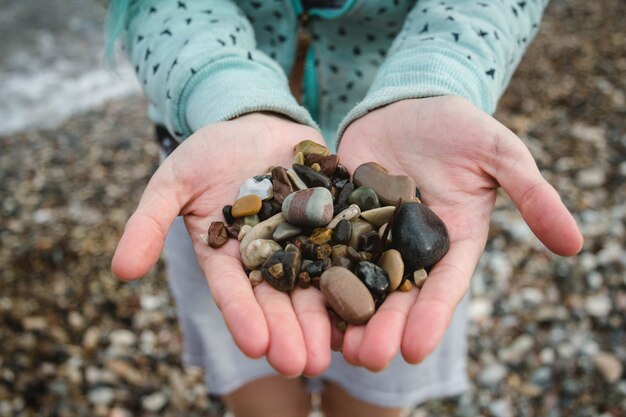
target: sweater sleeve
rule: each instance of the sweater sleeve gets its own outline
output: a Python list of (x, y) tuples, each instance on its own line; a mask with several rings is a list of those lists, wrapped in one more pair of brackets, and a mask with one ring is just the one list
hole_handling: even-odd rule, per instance
[(258, 111), (270, 111), (280, 113), (300, 123), (316, 127), (315, 123), (305, 108), (299, 105), (291, 94), (286, 76), (282, 68), (272, 59), (256, 48), (255, 36), (251, 25), (244, 14), (231, 0), (190, 1), (186, 0), (144, 0), (131, 3), (123, 38), (123, 46), (133, 65), (147, 97), (163, 117), (167, 127), (180, 141), (208, 123), (227, 120), (243, 114)]
[(545, 7), (549, 0), (505, 0), (483, 1), (451, 0), (422, 0), (411, 10), (400, 33), (393, 43), (386, 60), (379, 70), (366, 96), (346, 117), (340, 125), (338, 134), (339, 138), (351, 122), (375, 109), (400, 100), (446, 95), (462, 96), (489, 114), (493, 114), (499, 99), (509, 82), (527, 46), (536, 33)]

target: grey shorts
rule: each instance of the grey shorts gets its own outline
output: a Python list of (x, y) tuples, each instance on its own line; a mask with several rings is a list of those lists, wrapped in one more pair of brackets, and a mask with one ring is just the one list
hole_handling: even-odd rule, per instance
[[(265, 359), (251, 359), (242, 354), (233, 341), (218, 310), (196, 260), (191, 241), (181, 218), (177, 218), (166, 239), (165, 256), (169, 284), (174, 296), (184, 339), (184, 360), (187, 364), (204, 368), (206, 384), (210, 392), (217, 395), (225, 395), (258, 378), (277, 374)], [(366, 402), (389, 407), (411, 407), (430, 399), (460, 394), (468, 388), (466, 369), (467, 346), (466, 323), (468, 300), (466, 296), (457, 308), (445, 337), (438, 347), (425, 361), (418, 365), (407, 364), (399, 353), (384, 371), (375, 373), (351, 365), (344, 361), (340, 353), (334, 352), (330, 368), (314, 382), (329, 380), (339, 384), (352, 395)]]

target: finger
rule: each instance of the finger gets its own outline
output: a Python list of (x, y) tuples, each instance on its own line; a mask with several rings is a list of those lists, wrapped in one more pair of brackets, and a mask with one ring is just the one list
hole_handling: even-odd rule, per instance
[(391, 293), (366, 325), (364, 335), (359, 348), (358, 357), (359, 363), (370, 370), (376, 372), (385, 369), (399, 351), (409, 311), (415, 302), (419, 291), (414, 287), (410, 292), (395, 292)]
[(303, 373), (308, 376), (315, 376), (321, 374), (329, 367), (331, 359), (330, 346), (331, 328), (328, 314), (325, 307), (325, 301), (321, 292), (313, 288), (304, 289), (296, 288), (291, 294), (291, 301), (304, 338), (304, 342), (306, 347), (306, 364)]
[(469, 288), (470, 279), (482, 250), (482, 245), (470, 240), (465, 240), (458, 242), (453, 242), (448, 253), (433, 268), (420, 291), (415, 302), (408, 315), (402, 338), (401, 351), (406, 361), (410, 363), (419, 363), (434, 350), (444, 335), (456, 306)]
[(531, 154), (518, 137), (501, 124), (502, 133), (498, 138), (497, 151), (493, 163), (495, 172), (491, 173), (511, 198), (521, 213), (524, 219), (534, 233), (550, 250), (559, 255), (568, 256), (578, 253), (582, 249), (583, 239), (574, 219), (562, 202), (557, 192), (542, 176)]
[(113, 257), (111, 267), (114, 274), (124, 280), (136, 280), (146, 274), (159, 258), (163, 249), (165, 238), (170, 227), (182, 208), (175, 183), (171, 175), (170, 165), (165, 163), (156, 171), (149, 182), (142, 196), (138, 207), (128, 221)]
[(237, 345), (243, 353), (252, 358), (258, 358), (264, 356), (269, 349), (270, 335), (263, 311), (256, 298), (249, 281), (244, 272), (239, 259), (221, 252), (213, 252), (210, 256), (206, 257), (203, 263), (202, 268), (205, 275), (212, 295), (224, 318), (225, 323)]
[(361, 366), (359, 359), (359, 351), (365, 332), (365, 326), (361, 325), (359, 326), (349, 325), (344, 333), (342, 351), (345, 360), (353, 366)]
[(289, 294), (276, 290), (265, 282), (255, 287), (254, 292), (265, 316), (270, 336), (267, 358), (269, 363), (281, 374), (288, 377), (293, 377), (301, 375), (306, 365), (307, 355), (304, 338), (294, 311), (292, 305)]

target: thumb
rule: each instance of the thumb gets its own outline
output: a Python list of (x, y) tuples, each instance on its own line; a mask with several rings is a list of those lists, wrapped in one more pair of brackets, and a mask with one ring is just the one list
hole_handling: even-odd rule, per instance
[(180, 213), (182, 206), (172, 165), (167, 159), (155, 173), (146, 187), (136, 210), (128, 221), (114, 254), (111, 267), (114, 274), (124, 280), (135, 280), (145, 275), (158, 260), (163, 249), (165, 238), (169, 229), (176, 217)]
[(574, 255), (580, 251), (583, 243), (583, 239), (574, 219), (562, 202), (557, 192), (542, 176), (530, 152), (519, 138), (512, 132), (500, 124), (501, 131), (497, 138), (496, 151), (491, 164), (492, 172), (490, 172), (511, 198), (533, 232), (550, 250), (559, 255), (566, 256)]

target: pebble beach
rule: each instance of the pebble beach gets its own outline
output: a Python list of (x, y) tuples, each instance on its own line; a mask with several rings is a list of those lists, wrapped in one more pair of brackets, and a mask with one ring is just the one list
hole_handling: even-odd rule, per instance
[[(578, 257), (563, 258), (550, 254), (534, 236), (504, 192), (499, 194), (486, 249), (472, 280), (469, 325), (469, 391), (460, 397), (428, 402), (409, 412), (412, 417), (457, 416), (513, 417), (576, 416), (626, 417), (626, 160), (626, 11), (619, 0), (552, 0), (540, 29), (500, 103), (495, 117), (516, 133), (531, 150), (543, 175), (556, 188), (567, 207), (573, 212), (586, 241)], [(141, 281), (122, 283), (110, 273), (111, 257), (124, 226), (159, 160), (159, 149), (146, 114), (146, 100), (137, 92), (92, 107), (53, 127), (24, 128), (0, 136), (0, 347), (0, 417), (65, 416), (128, 417), (173, 416), (224, 417), (224, 406), (203, 386), (202, 373), (181, 363), (181, 336), (162, 261)]]

